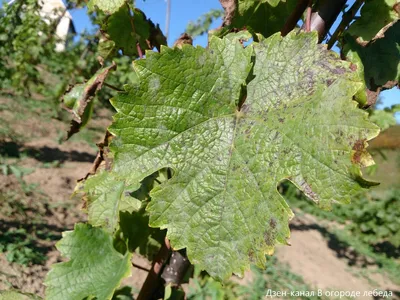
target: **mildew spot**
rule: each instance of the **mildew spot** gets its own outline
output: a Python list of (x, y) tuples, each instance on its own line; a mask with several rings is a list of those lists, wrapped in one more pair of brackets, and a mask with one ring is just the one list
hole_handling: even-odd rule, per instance
[(269, 229), (271, 230), (267, 230), (264, 234), (264, 241), (267, 246), (273, 246), (275, 245), (276, 235), (276, 231), (273, 229)]
[(198, 58), (198, 62), (202, 67), (205, 63), (206, 59), (205, 55), (203, 55)]
[(353, 150), (351, 159), (354, 164), (361, 164), (363, 153), (364, 155), (365, 149), (365, 145), (366, 139), (360, 139), (362, 140), (357, 140), (353, 146), (352, 149)]
[(335, 80), (329, 79), (325, 81), (327, 82), (326, 83), (328, 87), (331, 86), (334, 81)]
[(352, 71), (356, 71), (358, 67), (357, 66), (357, 65), (352, 63), (350, 64), (350, 68)]
[(269, 222), (270, 227), (273, 229), (275, 229), (277, 225), (277, 222), (275, 218), (271, 218)]
[(153, 92), (157, 92), (160, 88), (161, 84), (160, 83), (160, 79), (157, 77), (152, 77), (149, 82), (149, 89)]
[(304, 179), (300, 186), (305, 195), (314, 201), (318, 202), (318, 196), (312, 189), (310, 184), (308, 184)]

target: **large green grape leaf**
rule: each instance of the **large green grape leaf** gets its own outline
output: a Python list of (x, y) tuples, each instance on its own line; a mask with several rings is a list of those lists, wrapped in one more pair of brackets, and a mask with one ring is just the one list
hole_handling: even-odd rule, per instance
[[(362, 85), (348, 63), (340, 60), (336, 55), (317, 44), (317, 33), (290, 34), (283, 39), (278, 33), (254, 46), (245, 48), (231, 37), (222, 39), (212, 38), (208, 49), (183, 45), (182, 49), (162, 48), (161, 53), (146, 52), (146, 59), (133, 62), (140, 83), (111, 100), (117, 111), (114, 124), (108, 129), (115, 135), (111, 148), (114, 154), (113, 176), (125, 181), (127, 187), (159, 169), (168, 167), (174, 170), (173, 178), (152, 189), (149, 207), (150, 225), (168, 229), (167, 235), (175, 249), (186, 248), (190, 261), (217, 278), (224, 278), (233, 273), (241, 274), (253, 262), (264, 267), (266, 253), (270, 253), (276, 243), (286, 243), (289, 236), (288, 220), (294, 215), (277, 190), (278, 182), (289, 179), (309, 197), (325, 208), (329, 208), (332, 202), (350, 202), (350, 197), (371, 184), (361, 178), (360, 166), (370, 165), (373, 161), (366, 151), (367, 141), (378, 134), (379, 128), (368, 121), (366, 113), (358, 109), (352, 97)], [(250, 80), (245, 101), (243, 91), (246, 80)], [(256, 61), (251, 75), (252, 60)]]
[(359, 39), (360, 42), (367, 42), (371, 40), (385, 31), (387, 26), (389, 26), (400, 18), (400, 0), (367, 0), (361, 10), (361, 16), (355, 22), (351, 24), (347, 32), (353, 36)]
[(118, 288), (122, 279), (130, 275), (131, 261), (130, 263), (131, 255), (128, 251), (124, 256), (114, 249), (112, 236), (102, 229), (85, 224), (77, 223), (75, 227), (74, 231), (64, 232), (63, 237), (56, 245), (58, 250), (71, 261), (54, 264), (46, 277), (45, 284), (47, 286), (46, 293), (46, 299), (51, 300), (80, 300), (86, 298), (96, 297), (98, 299), (111, 299), (115, 289)]
[[(232, 28), (240, 28), (238, 29), (246, 28), (250, 29), (257, 33), (261, 33), (265, 38), (281, 30), (287, 19), (297, 4), (297, 0), (263, 0), (259, 1), (255, 0), (238, 0), (235, 5), (235, 10), (233, 14), (225, 14), (231, 19), (227, 20), (225, 17), (225, 23), (229, 25)], [(228, 7), (232, 10), (231, 6), (226, 6), (224, 10)], [(227, 1), (230, 2), (235, 2), (237, 1)]]
[(379, 38), (364, 46), (356, 42), (353, 37), (346, 35), (344, 39), (345, 44), (342, 51), (349, 60), (362, 62), (362, 65), (358, 64), (360, 69), (364, 69), (364, 76), (367, 87), (371, 89), (376, 89), (377, 86), (383, 86), (389, 83), (389, 87), (390, 87), (400, 82), (400, 21), (398, 21), (386, 31), (384, 37)]

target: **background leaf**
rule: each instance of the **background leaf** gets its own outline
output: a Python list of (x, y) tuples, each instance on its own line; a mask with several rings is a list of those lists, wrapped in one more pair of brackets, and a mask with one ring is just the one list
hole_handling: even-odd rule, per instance
[[(251, 0), (238, 0), (233, 18), (230, 20), (229, 27), (241, 29), (246, 28), (257, 33), (261, 33), (264, 37), (268, 37), (273, 34), (281, 30), (287, 19), (297, 4), (297, 0), (288, 0), (284, 1), (280, 0), (263, 0), (259, 1)], [(224, 33), (224, 28), (222, 28), (220, 33)], [(221, 35), (218, 32), (217, 35)]]
[(53, 265), (45, 280), (46, 290), (46, 299), (69, 300), (80, 300), (86, 297), (94, 296), (98, 299), (111, 299), (115, 289), (119, 287), (122, 279), (130, 275), (131, 261), (130, 263), (131, 255), (129, 252), (123, 255), (114, 249), (112, 237), (102, 229), (93, 227), (89, 225), (77, 223), (75, 227), (74, 231), (65, 232), (62, 239), (57, 244), (57, 248), (62, 254), (71, 260)]
[(87, 5), (90, 10), (94, 10), (95, 6), (96, 6), (101, 10), (106, 13), (115, 13), (125, 2), (125, 0), (90, 0)]
[[(400, 0), (367, 0), (361, 10), (361, 16), (353, 23), (352, 23), (347, 31), (348, 33), (356, 38), (359, 38), (359, 42), (367, 42), (373, 39), (376, 35), (384, 33), (386, 26), (399, 20), (400, 16)], [(380, 33), (381, 29), (384, 31)]]

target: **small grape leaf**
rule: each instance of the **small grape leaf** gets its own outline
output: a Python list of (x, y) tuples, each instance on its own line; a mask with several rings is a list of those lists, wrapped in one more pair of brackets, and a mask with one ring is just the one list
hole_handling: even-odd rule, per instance
[(65, 109), (71, 112), (73, 117), (68, 133), (67, 140), (74, 134), (80, 131), (80, 129), (84, 127), (90, 119), (93, 107), (93, 100), (98, 90), (100, 90), (109, 72), (116, 69), (116, 64), (114, 63), (108, 67), (103, 68), (96, 72), (96, 74), (92, 76), (87, 83), (75, 85), (72, 89), (65, 94), (63, 98), (63, 102)]
[(99, 42), (98, 47), (98, 55), (104, 59), (105, 60), (107, 59), (115, 56), (117, 51), (114, 41), (106, 39), (107, 38), (102, 37)]
[(139, 210), (141, 206), (141, 200), (131, 196), (130, 193), (137, 190), (140, 186), (125, 187), (124, 181), (119, 180), (106, 171), (103, 171), (94, 176), (90, 176), (84, 183), (83, 191), (86, 193), (84, 198), (86, 202), (88, 217), (88, 221), (91, 225), (104, 227), (107, 231), (113, 233), (118, 224), (120, 211), (125, 211), (130, 212)]
[(96, 6), (101, 10), (106, 13), (112, 14), (119, 10), (124, 4), (125, 2), (125, 0), (90, 0), (87, 5), (90, 10), (94, 10), (95, 6)]
[(86, 224), (78, 223), (73, 231), (64, 232), (63, 237), (56, 245), (61, 254), (69, 258), (69, 262), (64, 262), (53, 265), (47, 276), (44, 284), (47, 286), (46, 293), (46, 299), (53, 300), (80, 300), (86, 297), (95, 297), (98, 299), (111, 299), (115, 289), (119, 287), (122, 279), (130, 275), (131, 271), (131, 255), (128, 251), (124, 256), (113, 248), (113, 237), (100, 228), (96, 228)]
[(41, 300), (42, 298), (33, 294), (27, 293), (23, 293), (19, 291), (13, 290), (8, 290), (4, 291), (0, 291), (0, 300)]
[[(128, 5), (123, 5), (119, 10), (107, 18), (105, 22), (102, 26), (103, 37), (104, 41), (110, 40), (114, 42), (115, 48), (122, 51), (124, 55), (137, 57), (139, 56), (137, 43), (142, 51), (155, 47), (159, 50), (161, 45), (166, 45), (167, 43), (165, 36), (162, 33), (158, 25), (155, 25), (151, 20), (147, 19), (144, 13), (140, 10), (136, 8), (131, 11)], [(111, 49), (107, 50), (111, 53)]]
[[(225, 8), (226, 16), (223, 24), (229, 25), (230, 28), (236, 28), (240, 29), (247, 28), (257, 33), (261, 33), (265, 38), (281, 30), (287, 19), (297, 4), (297, 0), (263, 0), (259, 1), (251, 0), (239, 0), (235, 6), (235, 11), (231, 14), (232, 6), (222, 5)], [(225, 32), (225, 30), (220, 29), (221, 33)], [(218, 36), (222, 34), (217, 33)], [(229, 14), (227, 10), (227, 9), (229, 9)]]
[[(101, 226), (111, 233), (116, 230), (122, 221), (120, 221), (121, 212), (133, 213), (139, 211), (144, 203), (149, 202), (149, 192), (154, 186), (166, 180), (163, 172), (156, 172), (147, 177), (139, 184), (134, 184), (130, 186), (125, 186), (125, 182), (111, 172), (107, 172), (102, 168), (88, 175), (85, 181), (80, 181), (75, 190), (74, 194), (79, 194), (84, 193), (85, 207), (88, 213), (88, 222), (94, 226)], [(129, 237), (129, 243), (137, 243)], [(107, 154), (104, 153), (105, 159), (108, 159)]]
[(400, 0), (367, 0), (361, 10), (361, 16), (352, 23), (346, 32), (358, 39), (359, 43), (364, 43), (376, 38), (382, 37), (385, 31), (400, 18)]
[[(190, 261), (217, 278), (225, 278), (232, 273), (242, 274), (251, 262), (265, 266), (265, 253), (272, 253), (275, 243), (286, 243), (289, 236), (288, 220), (294, 215), (276, 188), (280, 181), (288, 179), (323, 208), (330, 208), (332, 202), (349, 202), (352, 195), (373, 184), (361, 178), (360, 167), (374, 163), (366, 150), (367, 141), (378, 134), (379, 128), (368, 121), (367, 113), (358, 109), (352, 98), (362, 85), (356, 73), (351, 70), (351, 64), (340, 60), (336, 54), (317, 44), (317, 33), (303, 33), (296, 35), (292, 32), (283, 38), (278, 33), (252, 47), (245, 48), (230, 35), (225, 39), (211, 38), (209, 49), (184, 45), (180, 48), (162, 48), (161, 53), (146, 52), (146, 59), (135, 61), (134, 66), (140, 82), (125, 93), (121, 93), (111, 101), (117, 112), (110, 130), (115, 136), (110, 147), (114, 154), (113, 175), (124, 181), (127, 186), (134, 184), (159, 169), (168, 167), (174, 170), (173, 178), (152, 189), (150, 202), (147, 208), (150, 214), (150, 225), (168, 230), (167, 235), (174, 249), (186, 248)], [(248, 79), (247, 98), (244, 102), (243, 91)], [(254, 74), (250, 73), (254, 59)]]

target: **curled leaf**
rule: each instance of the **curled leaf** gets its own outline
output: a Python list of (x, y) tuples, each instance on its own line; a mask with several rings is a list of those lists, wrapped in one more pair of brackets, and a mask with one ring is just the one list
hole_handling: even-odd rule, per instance
[(91, 116), (93, 105), (93, 100), (97, 92), (101, 89), (104, 82), (110, 71), (115, 70), (117, 65), (114, 63), (108, 67), (99, 70), (87, 83), (83, 84), (78, 84), (74, 86), (71, 90), (64, 95), (63, 100), (66, 109), (72, 113), (73, 119), (72, 118), (70, 129), (69, 128), (67, 139), (77, 132), (86, 125), (89, 120)]

